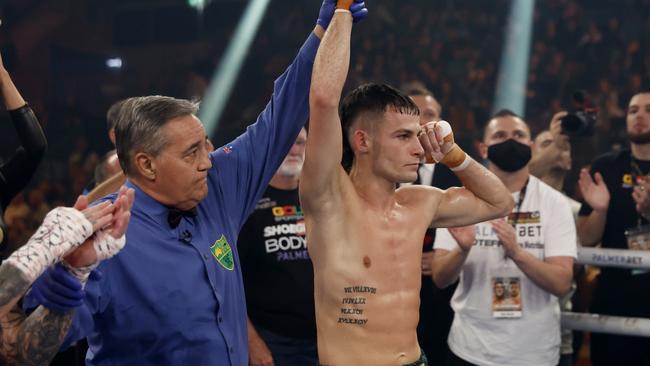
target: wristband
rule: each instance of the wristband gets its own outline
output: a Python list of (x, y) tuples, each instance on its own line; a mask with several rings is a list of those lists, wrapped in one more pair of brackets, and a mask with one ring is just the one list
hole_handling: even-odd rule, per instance
[(353, 2), (353, 0), (338, 0), (336, 6), (337, 10), (340, 9), (345, 10), (349, 10)]

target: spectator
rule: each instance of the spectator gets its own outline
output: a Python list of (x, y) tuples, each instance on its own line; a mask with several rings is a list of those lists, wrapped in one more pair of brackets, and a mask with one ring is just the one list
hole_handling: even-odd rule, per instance
[(305, 235), (304, 219), (298, 195), (298, 180), (303, 165), (307, 131), (303, 129), (254, 210), (242, 228), (238, 244), (247, 303), (249, 321), (248, 332), (250, 366), (318, 365), (314, 303), (313, 267), (307, 251)]
[[(648, 220), (650, 216), (650, 182), (647, 177), (650, 172), (650, 92), (640, 92), (632, 97), (628, 105), (626, 129), (631, 148), (608, 153), (596, 158), (592, 164), (590, 173), (583, 169), (580, 174), (579, 185), (584, 201), (579, 213), (578, 232), (582, 245), (593, 246), (601, 243), (602, 248), (635, 249), (634, 242), (648, 231)], [(632, 317), (650, 318), (650, 272), (610, 267), (605, 267), (601, 269), (593, 296), (591, 308), (591, 313)], [(650, 338), (591, 333), (591, 359), (594, 366), (631, 364), (642, 365), (650, 364)]]
[(452, 352), (448, 365), (472, 365), (495, 364), (507, 366), (554, 366), (558, 364), (560, 352), (560, 324), (558, 298), (567, 294), (571, 287), (573, 259), (576, 255), (575, 227), (572, 222), (569, 204), (562, 195), (529, 173), (532, 143), (529, 128), (523, 120), (509, 111), (501, 111), (487, 123), (480, 149), (481, 157), (490, 161), (489, 169), (500, 178), (512, 194), (516, 204), (514, 211), (505, 219), (498, 219), (467, 227), (439, 230), (434, 245), (433, 277), (437, 286), (444, 287), (460, 279), (451, 304), (455, 314), (448, 340)]

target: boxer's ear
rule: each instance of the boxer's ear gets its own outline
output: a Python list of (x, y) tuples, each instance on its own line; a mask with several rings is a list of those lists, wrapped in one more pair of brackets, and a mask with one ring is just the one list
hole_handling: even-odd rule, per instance
[(367, 153), (371, 144), (370, 139), (368, 133), (362, 130), (358, 129), (353, 132), (352, 138), (353, 148), (357, 151), (363, 153)]

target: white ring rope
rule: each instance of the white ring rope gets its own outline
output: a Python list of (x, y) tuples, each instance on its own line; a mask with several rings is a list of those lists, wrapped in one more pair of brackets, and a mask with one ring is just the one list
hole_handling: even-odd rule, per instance
[(650, 337), (650, 319), (642, 318), (636, 318), (604, 315), (584, 313), (562, 312), (561, 321), (562, 328), (577, 330), (622, 335)]
[[(584, 313), (562, 312), (561, 317), (561, 324), (563, 328), (568, 329), (622, 335), (650, 337), (650, 319)], [(579, 246), (576, 263), (606, 267), (614, 267), (636, 269), (650, 269), (650, 251), (644, 251), (621, 249), (593, 248)]]
[(594, 265), (605, 267), (615, 267), (641, 269), (650, 269), (650, 251), (644, 251), (620, 249), (590, 248), (586, 247), (578, 247), (578, 255), (576, 263)]

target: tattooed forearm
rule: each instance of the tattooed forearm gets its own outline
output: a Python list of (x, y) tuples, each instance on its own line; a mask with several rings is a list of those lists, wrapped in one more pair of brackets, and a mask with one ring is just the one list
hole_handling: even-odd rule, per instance
[(58, 351), (67, 333), (71, 323), (74, 311), (69, 311), (65, 313), (60, 313), (52, 311), (41, 306), (26, 319), (22, 330), (17, 337), (18, 354), (17, 359), (21, 365), (47, 365), (49, 362)]
[(20, 309), (15, 308), (6, 316), (2, 320), (2, 343), (0, 359), (5, 365), (47, 365), (58, 351), (63, 341), (71, 323), (74, 311), (63, 313), (54, 312), (41, 306), (27, 317)]
[(25, 278), (23, 273), (15, 267), (8, 263), (3, 263), (0, 267), (0, 316), (1, 316), (7, 313), (21, 297), (30, 285), (29, 281)]

